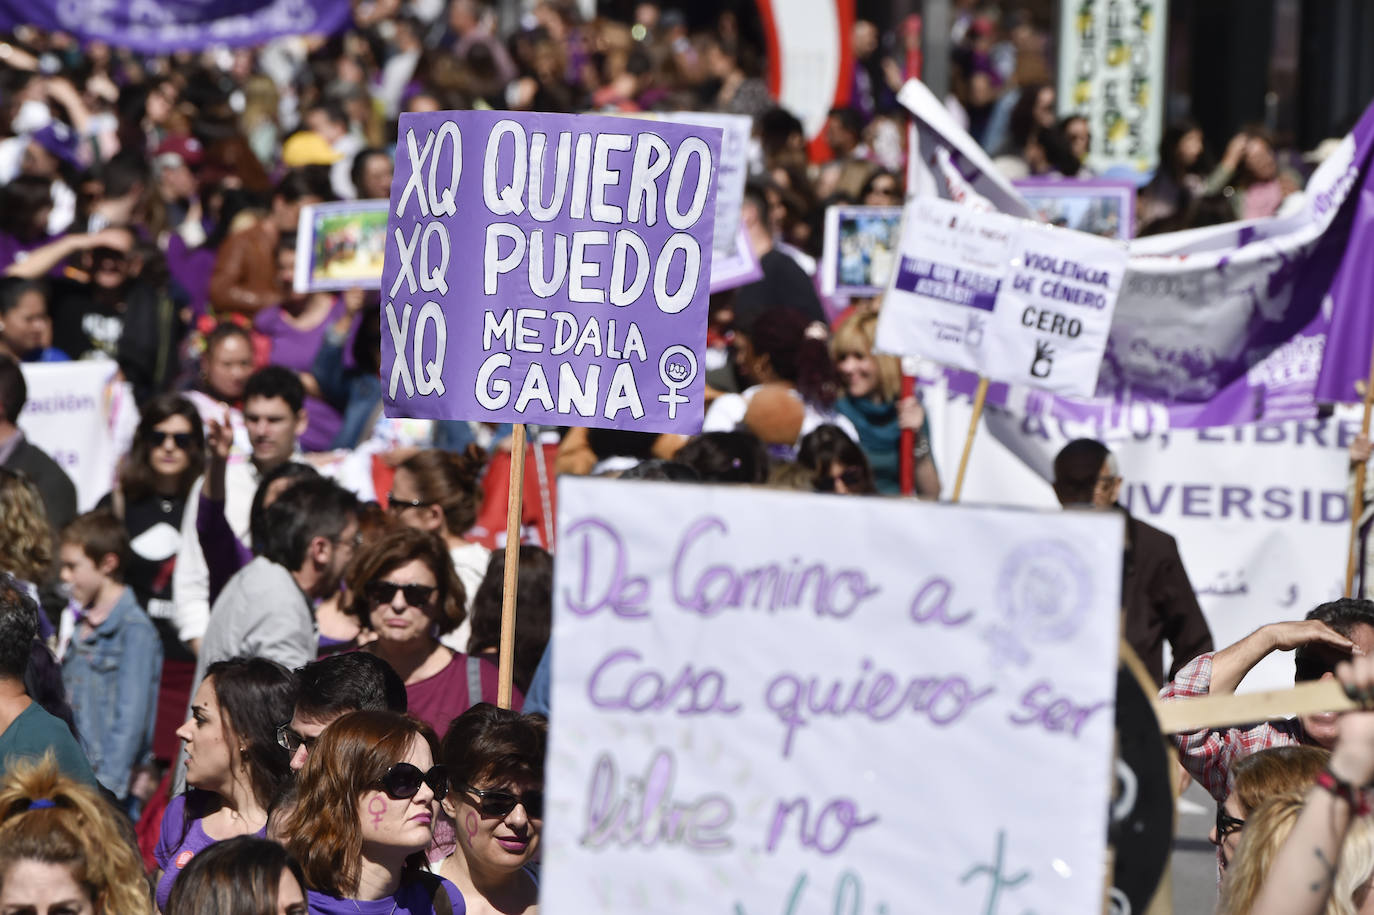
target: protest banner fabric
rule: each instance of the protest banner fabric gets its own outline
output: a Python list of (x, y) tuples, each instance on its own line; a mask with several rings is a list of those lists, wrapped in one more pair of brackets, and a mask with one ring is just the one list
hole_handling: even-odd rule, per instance
[[(1290, 198), (1279, 216), (1133, 240), (1094, 397), (1069, 399), (1020, 391), (1014, 408), (1070, 421), (1152, 428), (1203, 427), (1312, 418), (1318, 403), (1356, 400), (1354, 383), (1368, 374), (1370, 340), (1374, 338), (1374, 313), (1365, 306), (1374, 280), (1374, 261), (1366, 253), (1374, 243), (1374, 110), (1372, 106), (1309, 180), (1304, 194)], [(976, 208), (1030, 216), (1028, 206), (919, 82), (911, 81), (898, 97), (915, 114), (919, 154), (910, 157), (909, 192), (964, 201)], [(993, 388), (991, 403), (1005, 403), (1006, 392)]]
[(1058, 98), (1061, 115), (1078, 114), (1087, 119), (1091, 133), (1090, 166), (1100, 173), (1117, 166), (1147, 173), (1157, 164), (1163, 114), (1165, 73), (1164, 44), (1168, 20), (1166, 0), (1061, 0), (1058, 78)]
[(332, 35), (347, 26), (351, 18), (350, 0), (203, 0), (193, 3), (148, 2), (137, 0), (0, 0), (0, 31), (10, 31), (24, 23), (48, 31), (65, 32), (85, 41), (105, 41), (116, 47), (149, 54), (161, 54), (182, 50), (196, 50), (215, 45), (239, 46), (263, 44), (276, 37), (302, 35)]
[(115, 479), (118, 462), (131, 443), (139, 418), (129, 383), (116, 380), (118, 366), (112, 361), (91, 360), (70, 362), (21, 364), (29, 396), (16, 424), (28, 440), (48, 454), (68, 474), (76, 488), (78, 509), (87, 512), (110, 491)]
[(920, 198), (908, 204), (897, 266), (879, 318), (876, 346), (887, 352), (925, 357), (993, 379), (1065, 394), (1087, 396), (1093, 393), (1126, 260), (1125, 248), (1113, 242), (932, 198)]
[(297, 237), (293, 289), (297, 294), (353, 288), (378, 289), (384, 264), (389, 208), (387, 200), (355, 200), (302, 206)]
[(714, 221), (715, 174), (721, 147), (721, 129), (596, 116), (464, 111), (402, 115), (382, 289), (382, 381), (388, 416), (627, 428), (650, 432), (699, 432), (704, 406), (703, 356)]
[(551, 915), (567, 913), (748, 913), (852, 911), (837, 903), (862, 897), (862, 911), (981, 912), (998, 893), (1015, 910), (1087, 915), (1101, 911), (1113, 730), (1122, 531), (1120, 520), (1091, 513), (1036, 513), (738, 489), (561, 478), (553, 647), (553, 687), (542, 898)]
[[(1051, 509), (1059, 505), (1050, 486), (1053, 458), (1068, 441), (1082, 436), (1101, 440), (1117, 454), (1124, 479), (1120, 502), (1140, 519), (1173, 535), (1218, 648), (1231, 644), (1266, 623), (1300, 618), (1318, 604), (1341, 596), (1348, 525), (1347, 447), (1359, 431), (1360, 409), (1346, 406), (1327, 418), (1211, 429), (1152, 430), (1143, 422), (1136, 427), (1022, 414), (989, 404), (983, 416), (990, 435), (981, 436), (973, 452), (964, 495), (966, 502)], [(972, 378), (964, 375), (961, 391), (947, 390), (938, 378), (924, 392), (935, 459), (947, 488), (968, 423)], [(1275, 652), (1246, 677), (1243, 690), (1282, 688), (1293, 684), (1292, 654)]]

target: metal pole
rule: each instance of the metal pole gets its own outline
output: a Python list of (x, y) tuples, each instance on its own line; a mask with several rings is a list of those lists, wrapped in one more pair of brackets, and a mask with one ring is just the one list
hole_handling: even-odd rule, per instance
[(950, 90), (950, 66), (951, 0), (925, 0), (923, 7), (922, 37), (923, 51), (923, 67), (922, 80), (934, 95), (943, 102)]

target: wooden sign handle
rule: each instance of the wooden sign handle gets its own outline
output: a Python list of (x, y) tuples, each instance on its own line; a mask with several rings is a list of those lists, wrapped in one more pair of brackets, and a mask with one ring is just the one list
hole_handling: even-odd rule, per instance
[(498, 707), (511, 709), (512, 699), (513, 666), (522, 510), (523, 504), (523, 482), (526, 451), (526, 432), (524, 424), (516, 423), (513, 427), (508, 502), (499, 655)]
[(956, 503), (960, 501), (963, 486), (973, 443), (978, 426), (985, 404), (989, 386), (989, 381), (987, 377), (980, 376), (974, 399), (972, 412), (951, 498), (951, 502)]
[(1303, 683), (1289, 689), (1202, 697), (1154, 702), (1162, 734), (1169, 734), (1208, 728), (1217, 728), (1306, 714), (1353, 710), (1361, 707), (1347, 697), (1338, 681), (1330, 678), (1318, 681)]
[[(1356, 466), (1353, 497), (1350, 514), (1350, 528), (1345, 588), (1344, 595), (1348, 597), (1354, 597), (1354, 585), (1358, 555), (1357, 544), (1361, 517), (1364, 512), (1364, 495), (1367, 470), (1366, 462), (1362, 461)], [(1374, 347), (1371, 347), (1371, 357), (1370, 374), (1364, 391), (1361, 436), (1367, 439), (1370, 433), (1371, 421), (1371, 410), (1374, 406)]]

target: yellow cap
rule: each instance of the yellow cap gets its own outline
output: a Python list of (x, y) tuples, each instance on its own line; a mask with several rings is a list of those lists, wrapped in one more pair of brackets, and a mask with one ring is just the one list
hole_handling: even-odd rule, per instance
[(312, 165), (331, 165), (340, 160), (342, 155), (333, 149), (321, 135), (312, 131), (300, 131), (289, 137), (283, 145), (282, 155), (283, 163), (289, 167), (298, 167)]

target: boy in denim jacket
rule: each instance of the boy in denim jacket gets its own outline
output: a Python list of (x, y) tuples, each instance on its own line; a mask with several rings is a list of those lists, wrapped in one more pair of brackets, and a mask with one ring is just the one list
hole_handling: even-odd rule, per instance
[(133, 769), (150, 758), (163, 651), (156, 629), (123, 582), (123, 571), (130, 552), (129, 538), (123, 523), (106, 510), (81, 515), (62, 531), (60, 547), (61, 577), (68, 587), (79, 618), (63, 660), (63, 678), (74, 714), (79, 738), (99, 782), (122, 802), (127, 802)]

